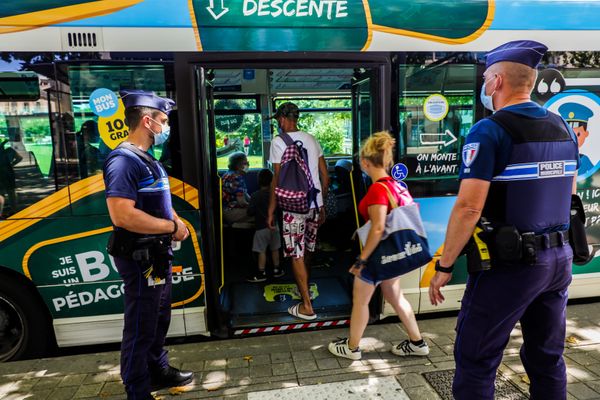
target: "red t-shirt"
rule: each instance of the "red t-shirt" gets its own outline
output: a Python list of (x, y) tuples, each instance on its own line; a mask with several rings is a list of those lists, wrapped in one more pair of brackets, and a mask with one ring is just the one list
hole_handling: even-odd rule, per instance
[[(391, 205), (389, 204), (388, 193), (382, 185), (378, 183), (373, 183), (369, 188), (367, 193), (360, 203), (358, 208), (359, 212), (365, 221), (369, 221), (368, 207), (372, 205), (388, 205), (388, 214), (391, 209)], [(387, 177), (377, 180), (387, 186), (397, 202), (398, 206), (402, 206), (410, 204), (413, 202), (412, 196), (410, 195), (409, 191), (403, 188), (390, 177)]]

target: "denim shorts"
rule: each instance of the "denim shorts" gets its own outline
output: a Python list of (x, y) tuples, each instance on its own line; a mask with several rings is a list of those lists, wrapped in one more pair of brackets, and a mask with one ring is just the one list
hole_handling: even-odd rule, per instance
[(387, 268), (383, 265), (378, 265), (371, 262), (366, 265), (361, 271), (359, 275), (360, 279), (369, 284), (377, 286), (383, 281), (396, 278), (406, 273), (395, 267), (391, 266)]

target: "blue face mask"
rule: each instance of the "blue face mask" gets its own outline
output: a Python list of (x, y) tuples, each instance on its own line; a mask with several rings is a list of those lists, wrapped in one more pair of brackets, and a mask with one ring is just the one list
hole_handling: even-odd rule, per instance
[[(150, 130), (154, 135), (154, 146), (159, 146), (165, 143), (168, 138), (169, 138), (170, 132), (170, 126), (166, 124), (163, 125), (161, 124), (162, 127), (161, 132), (158, 133), (154, 132), (151, 128)], [(159, 122), (152, 119), (151, 120), (153, 121), (157, 123)]]
[(281, 135), (283, 133), (284, 133), (282, 128), (279, 126), (277, 129), (278, 134)]
[(495, 111), (493, 103), (493, 95), (496, 91), (494, 90), (491, 95), (486, 95), (486, 83), (485, 80), (482, 86), (480, 95), (480, 99), (484, 107), (489, 110), (493, 112)]
[(154, 144), (155, 146), (159, 146), (165, 143), (169, 137), (170, 133), (170, 127), (168, 126), (164, 126), (159, 134), (154, 136)]

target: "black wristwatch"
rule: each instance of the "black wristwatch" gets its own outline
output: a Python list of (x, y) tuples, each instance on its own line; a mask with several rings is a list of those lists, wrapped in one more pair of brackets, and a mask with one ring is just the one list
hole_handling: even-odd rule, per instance
[(442, 267), (440, 264), (440, 260), (438, 259), (435, 264), (435, 271), (437, 271), (447, 273), (452, 273), (454, 268), (454, 265), (452, 265), (448, 267)]
[(178, 225), (176, 221), (174, 220), (171, 221), (174, 223), (174, 229), (171, 233), (171, 235), (174, 235), (178, 230)]

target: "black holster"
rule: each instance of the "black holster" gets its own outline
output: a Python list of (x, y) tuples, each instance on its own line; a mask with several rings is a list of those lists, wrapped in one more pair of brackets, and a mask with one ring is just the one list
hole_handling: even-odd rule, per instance
[(121, 229), (113, 231), (109, 239), (107, 250), (110, 255), (128, 260), (137, 262), (141, 267), (144, 272), (148, 272), (152, 277), (156, 278), (165, 279), (169, 271), (170, 263), (173, 258), (171, 251), (171, 235), (158, 235), (144, 236)]
[(142, 237), (142, 235), (122, 229), (114, 229), (110, 236), (107, 245), (107, 251), (111, 256), (121, 258), (128, 260), (133, 260), (133, 253), (135, 249), (136, 241)]
[(493, 226), (486, 221), (480, 221), (467, 245), (463, 251), (467, 257), (467, 267), (469, 273), (477, 272), (491, 269), (498, 263), (506, 264), (521, 263), (535, 264), (537, 257), (537, 249), (534, 233), (530, 233), (521, 234), (513, 225), (505, 225)]
[(583, 205), (581, 199), (575, 193), (571, 197), (570, 223), (569, 230), (569, 242), (573, 251), (573, 262), (577, 265), (583, 265), (589, 262), (591, 258), (585, 230), (585, 215)]

